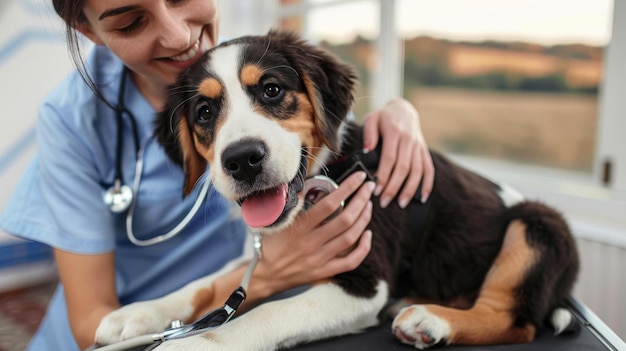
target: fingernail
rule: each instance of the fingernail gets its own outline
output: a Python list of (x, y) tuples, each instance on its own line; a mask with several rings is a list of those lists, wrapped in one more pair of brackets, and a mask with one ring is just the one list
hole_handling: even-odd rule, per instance
[(410, 200), (410, 198), (406, 197), (403, 197), (398, 201), (399, 205), (399, 207), (403, 209), (406, 208)]
[(374, 189), (374, 194), (375, 196), (379, 196), (382, 192), (383, 188), (382, 185), (378, 184), (376, 187), (375, 191)]
[(370, 143), (368, 142), (364, 142), (363, 149), (363, 153), (368, 153), (370, 149)]
[(373, 234), (371, 230), (370, 231), (369, 229), (365, 231), (364, 234), (366, 237), (366, 238), (368, 241), (372, 239)]
[(381, 208), (386, 208), (389, 204), (391, 202), (391, 198), (388, 196), (384, 196), (386, 197), (381, 198), (380, 204)]
[(357, 172), (357, 177), (360, 182), (363, 182), (364, 181), (366, 177), (366, 173), (362, 171), (358, 171), (360, 172)]
[(363, 154), (365, 154), (369, 153), (370, 150), (367, 148), (363, 148), (362, 151)]
[(375, 183), (371, 181), (368, 181), (366, 185), (367, 185), (367, 189), (371, 192), (373, 192), (375, 189)]
[(429, 195), (427, 194), (425, 195), (423, 195), (420, 200), (422, 204), (426, 203), (428, 199)]

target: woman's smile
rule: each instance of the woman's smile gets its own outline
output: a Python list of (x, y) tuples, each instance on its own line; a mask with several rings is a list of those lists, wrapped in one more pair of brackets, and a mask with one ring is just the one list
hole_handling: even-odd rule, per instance
[(172, 60), (179, 62), (183, 62), (188, 61), (193, 58), (198, 54), (200, 45), (200, 40), (197, 40), (191, 48), (190, 48), (185, 52), (179, 55), (171, 57)]
[(177, 55), (159, 59), (168, 64), (178, 69), (183, 70), (187, 68), (193, 64), (202, 54), (203, 50), (200, 49), (203, 48), (202, 41), (202, 35), (191, 47)]

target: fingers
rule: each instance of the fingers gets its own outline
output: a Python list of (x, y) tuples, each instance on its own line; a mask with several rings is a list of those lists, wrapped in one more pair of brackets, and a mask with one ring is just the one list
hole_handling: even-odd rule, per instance
[(330, 277), (345, 272), (351, 271), (357, 268), (364, 260), (371, 249), (372, 233), (370, 230), (366, 230), (360, 237), (356, 247), (347, 254), (343, 256), (334, 258), (325, 265), (318, 273), (322, 277)]
[[(410, 148), (402, 147), (399, 143), (399, 147), (397, 152), (398, 156), (389, 180), (385, 185), (385, 181), (379, 178), (379, 187), (383, 187), (383, 191), (380, 196), (380, 204), (382, 208), (386, 207), (398, 193), (398, 203), (401, 208), (405, 208), (413, 198), (420, 184), (422, 185), (420, 196), (420, 200), (423, 204), (427, 200), (433, 188), (435, 172), (431, 156), (428, 149), (417, 146)], [(387, 162), (383, 156), (380, 163)], [(401, 192), (399, 191), (402, 186)]]
[(314, 224), (315, 226), (332, 215), (335, 212), (342, 202), (344, 202), (362, 185), (366, 178), (365, 172), (359, 171), (351, 175), (340, 184), (339, 188), (323, 198), (310, 209), (308, 210), (306, 214), (309, 219), (309, 222)]
[(358, 190), (340, 214), (329, 221), (319, 226), (315, 234), (316, 238), (320, 244), (327, 243), (339, 238), (339, 243), (346, 243), (342, 248), (340, 244), (327, 245), (329, 249), (325, 249), (328, 254), (333, 257), (337, 255), (342, 251), (352, 246), (365, 229), (371, 218), (372, 207), (370, 198), (371, 199), (375, 185), (373, 182), (366, 182)]
[(399, 198), (400, 206), (404, 208), (408, 203), (417, 189), (422, 175), (422, 168), (420, 163), (415, 161), (415, 157), (417, 153), (416, 147), (407, 147), (402, 145), (412, 145), (411, 136), (405, 136), (396, 142), (393, 154), (398, 155), (395, 164), (390, 164), (391, 160), (384, 156), (381, 157), (381, 164), (393, 169), (388, 181), (380, 176), (378, 171), (377, 176), (380, 184), (378, 185), (384, 189), (380, 195), (380, 204), (382, 208), (387, 207), (392, 200), (398, 193), (404, 182), (403, 191)]
[(368, 201), (366, 206), (360, 214), (354, 224), (341, 234), (330, 240), (326, 245), (328, 253), (333, 255), (328, 258), (343, 257), (352, 250), (364, 232), (371, 219), (372, 209), (373, 206), (371, 201)]
[[(400, 207), (405, 208), (414, 196), (421, 183), (420, 200), (425, 203), (433, 188), (434, 168), (430, 154), (419, 125), (419, 115), (413, 106), (407, 101), (403, 99), (393, 99), (380, 110), (366, 115), (364, 129), (365, 149), (371, 150), (382, 137), (382, 147), (380, 163), (376, 174), (378, 183), (374, 194), (380, 197), (381, 207), (385, 208), (396, 196)], [(365, 146), (374, 141), (369, 148)]]
[(371, 151), (378, 145), (380, 132), (379, 127), (380, 112), (376, 111), (369, 114), (364, 117), (363, 139), (364, 143), (363, 148), (367, 151)]
[(425, 203), (430, 195), (433, 189), (434, 184), (435, 170), (431, 155), (428, 149), (422, 147), (421, 152), (421, 158), (423, 166), (423, 173), (421, 193), (421, 202)]
[(373, 182), (366, 182), (351, 200), (349, 204), (344, 210), (341, 215), (318, 228), (325, 233), (340, 233), (336, 235), (332, 235), (329, 239), (318, 252), (319, 256), (316, 260), (326, 263), (318, 268), (315, 273), (321, 278), (333, 276), (347, 271), (354, 270), (366, 257), (371, 247), (371, 231), (365, 230), (371, 219), (373, 206), (370, 199), (372, 195), (375, 185)]

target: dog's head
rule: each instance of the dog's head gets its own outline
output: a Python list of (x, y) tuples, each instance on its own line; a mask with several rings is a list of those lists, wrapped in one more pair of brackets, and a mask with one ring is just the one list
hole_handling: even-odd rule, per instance
[(351, 107), (356, 76), (352, 68), (321, 49), (305, 42), (293, 34), (272, 31), (268, 35), (244, 37), (227, 42), (212, 49), (180, 76), (176, 85), (171, 88), (167, 105), (156, 121), (156, 136), (171, 159), (182, 166), (186, 176), (182, 195), (189, 194), (209, 162), (211, 180), (216, 189), (226, 198), (241, 204), (243, 217), (248, 225), (269, 231), (280, 228), (289, 223), (302, 208), (303, 181), (307, 173), (330, 153), (340, 149), (340, 127)]

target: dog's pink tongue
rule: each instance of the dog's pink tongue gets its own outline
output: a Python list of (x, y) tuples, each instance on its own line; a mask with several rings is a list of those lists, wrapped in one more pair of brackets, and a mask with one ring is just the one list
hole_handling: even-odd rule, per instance
[(265, 227), (274, 223), (280, 216), (284, 209), (286, 203), (287, 189), (287, 185), (283, 184), (281, 186), (263, 191), (245, 199), (241, 205), (242, 215), (244, 220), (248, 226), (255, 228)]

